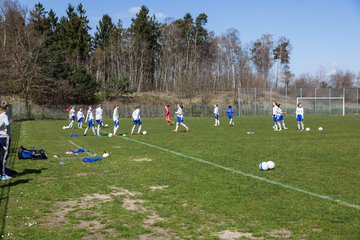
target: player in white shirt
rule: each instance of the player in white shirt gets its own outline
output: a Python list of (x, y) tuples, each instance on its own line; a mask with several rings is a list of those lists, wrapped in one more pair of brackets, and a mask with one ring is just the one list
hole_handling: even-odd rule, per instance
[(215, 125), (213, 126), (218, 126), (220, 125), (219, 116), (219, 109), (217, 104), (215, 104), (214, 107), (214, 111)]
[(140, 106), (136, 106), (134, 109), (133, 114), (132, 112), (133, 126), (131, 131), (131, 135), (133, 135), (135, 130), (136, 126), (139, 125), (138, 129), (137, 134), (140, 135), (140, 132), (142, 127), (142, 123), (140, 109), (141, 107)]
[(278, 107), (276, 102), (273, 102), (272, 104), (273, 106), (273, 110), (272, 108), (273, 113), (272, 114), (274, 126), (273, 127), (274, 131), (279, 131), (281, 130), (281, 126), (280, 123), (278, 123), (277, 119)]
[(303, 121), (304, 117), (304, 110), (301, 104), (302, 103), (298, 103), (296, 110), (296, 116), (298, 128), (299, 131), (303, 131), (304, 129), (304, 125)]
[(0, 159), (1, 163), (1, 175), (0, 179), (3, 180), (7, 180), (13, 178), (7, 175), (6, 174), (6, 162), (9, 150), (10, 141), (10, 137), (8, 129), (9, 129), (10, 125), (10, 123), (8, 117), (6, 113), (8, 109), (8, 104), (5, 102), (1, 102), (0, 105), (0, 141), (2, 148), (0, 150), (4, 152), (2, 155), (1, 153), (2, 159)]
[(285, 125), (285, 123), (283, 113), (281, 107), (280, 109), (281, 104), (279, 103), (277, 103), (277, 114), (276, 112), (277, 117), (277, 121), (279, 129), (277, 130), (281, 131), (281, 123), (283, 127), (283, 129), (287, 129)]
[(82, 126), (84, 118), (84, 114), (82, 110), (82, 109), (81, 107), (77, 113), (78, 128), (82, 128)]
[(63, 129), (68, 129), (73, 127), (73, 124), (75, 120), (75, 111), (76, 113), (75, 108), (76, 107), (72, 106), (69, 112), (69, 118), (70, 122), (68, 126), (64, 126)]
[(179, 124), (180, 124), (185, 128), (186, 132), (189, 132), (189, 128), (184, 124), (184, 120), (183, 117), (184, 119), (183, 110), (183, 105), (177, 104), (177, 108), (178, 108), (176, 112), (175, 113), (177, 116), (177, 120), (175, 129), (173, 131), (177, 133), (178, 131)]
[(119, 105), (117, 105), (114, 107), (113, 114), (113, 121), (114, 125), (113, 134), (115, 137), (119, 126), (119, 110), (118, 112)]
[(94, 126), (94, 119), (92, 110), (91, 106), (89, 106), (86, 117), (85, 122), (89, 122), (88, 123), (87, 127), (84, 132), (84, 136), (86, 136), (86, 134), (89, 128), (91, 127), (94, 134), (96, 137), (96, 134)]
[(103, 121), (103, 109), (101, 103), (97, 109), (96, 107), (95, 113), (95, 117), (97, 124), (97, 136), (101, 136), (101, 134), (100, 134)]

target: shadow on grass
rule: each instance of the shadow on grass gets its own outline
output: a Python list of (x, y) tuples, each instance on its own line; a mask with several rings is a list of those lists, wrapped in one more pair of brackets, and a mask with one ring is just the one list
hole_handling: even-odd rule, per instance
[(31, 179), (22, 179), (18, 180), (12, 181), (6, 184), (0, 186), (0, 188), (14, 187), (15, 186), (22, 184), (28, 183)]
[(38, 174), (42, 173), (43, 170), (47, 170), (47, 168), (33, 169), (24, 169), (24, 170), (20, 172), (14, 171), (16, 170), (8, 169), (7, 167), (6, 171), (7, 175), (8, 175), (12, 177), (18, 177), (31, 174)]

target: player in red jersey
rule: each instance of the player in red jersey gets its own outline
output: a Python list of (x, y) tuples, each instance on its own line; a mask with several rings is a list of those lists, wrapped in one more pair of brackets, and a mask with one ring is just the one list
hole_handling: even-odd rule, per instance
[(167, 122), (167, 125), (171, 125), (169, 124), (173, 125), (175, 123), (170, 119), (171, 113), (170, 107), (171, 106), (167, 105), (165, 107), (165, 118)]

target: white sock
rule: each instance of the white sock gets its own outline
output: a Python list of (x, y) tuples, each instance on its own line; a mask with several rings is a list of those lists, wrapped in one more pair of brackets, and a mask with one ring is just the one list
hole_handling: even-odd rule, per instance
[(101, 129), (99, 125), (97, 128), (97, 135), (100, 136), (100, 129)]
[(140, 125), (138, 129), (138, 132), (137, 132), (139, 135), (142, 127), (142, 125)]
[(304, 125), (305, 124), (301, 123), (302, 130), (304, 130)]
[(71, 128), (73, 127), (73, 121), (71, 121), (68, 127)]
[(297, 125), (298, 126), (298, 130), (301, 130), (301, 127), (299, 122)]
[(282, 128), (281, 127), (281, 123), (276, 124), (278, 125), (278, 129), (281, 130)]
[(284, 130), (286, 128), (285, 123), (285, 122), (282, 123)]
[(92, 130), (95, 136), (96, 136), (95, 128), (93, 127), (92, 126)]
[(178, 131), (178, 127), (179, 123), (177, 121), (175, 129), (176, 133)]
[(89, 128), (90, 127), (87, 127), (84, 132), (84, 134), (86, 134)]
[(180, 124), (187, 129), (189, 128), (183, 123)]
[(131, 134), (133, 134), (136, 126), (135, 124), (132, 128)]

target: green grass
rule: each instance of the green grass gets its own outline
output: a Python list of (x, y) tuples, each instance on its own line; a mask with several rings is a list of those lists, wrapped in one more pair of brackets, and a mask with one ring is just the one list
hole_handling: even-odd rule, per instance
[[(44, 148), (50, 159), (43, 161), (19, 160), (12, 156), (8, 165), (18, 172), (18, 176), (10, 181), (2, 182), (1, 208), (3, 225), (2, 234), (8, 239), (80, 239), (87, 236), (110, 239), (138, 239), (142, 236), (166, 236), (170, 239), (219, 239), (219, 233), (226, 230), (236, 232), (251, 233), (253, 237), (268, 239), (278, 239), (269, 233), (275, 230), (282, 230), (292, 235), (289, 239), (360, 239), (360, 210), (245, 176), (185, 157), (117, 137), (113, 138), (92, 136), (91, 130), (85, 138), (78, 129), (62, 131), (63, 121), (28, 121), (15, 123), (14, 135), (18, 135), (19, 139), (13, 142), (13, 156), (18, 146)], [(213, 119), (207, 118), (185, 119), (191, 130), (189, 134), (182, 132), (175, 135), (162, 119), (144, 119), (143, 129), (149, 133), (145, 136), (129, 136), (132, 122), (128, 119), (122, 119), (119, 132), (128, 134), (126, 138), (143, 142), (229, 168), (329, 197), (358, 206), (360, 205), (360, 169), (356, 166), (360, 163), (359, 116), (333, 117), (308, 116), (304, 125), (312, 128), (311, 132), (296, 132), (295, 118), (287, 118), (289, 129), (281, 132), (272, 132), (271, 117), (243, 117), (235, 120), (236, 126), (228, 127), (226, 119), (221, 119), (222, 126), (213, 128)], [(69, 140), (98, 155), (105, 151), (110, 152), (110, 157), (95, 163), (83, 163), (80, 158), (89, 156), (83, 152), (79, 157), (64, 155), (66, 151), (76, 149)], [(260, 162), (271, 160), (276, 163), (276, 170), (261, 172), (257, 168)], [(137, 209), (132, 211), (122, 204), (130, 199), (137, 201)], [(97, 228), (78, 226), (96, 220), (101, 226)], [(153, 214), (163, 218), (152, 223), (143, 223)], [(114, 187), (140, 193), (132, 196), (125, 194)], [(162, 190), (151, 191), (149, 186), (169, 186)], [(147, 157), (153, 161), (135, 162), (131, 160)], [(108, 199), (98, 200), (94, 194), (100, 194)], [(54, 220), (63, 218), (64, 223), (52, 224)], [(257, 132), (254, 136), (245, 135), (247, 131)], [(71, 133), (79, 134), (78, 138), (70, 138)], [(325, 129), (321, 132), (316, 130), (320, 125)], [(65, 162), (61, 167), (58, 162)]]

